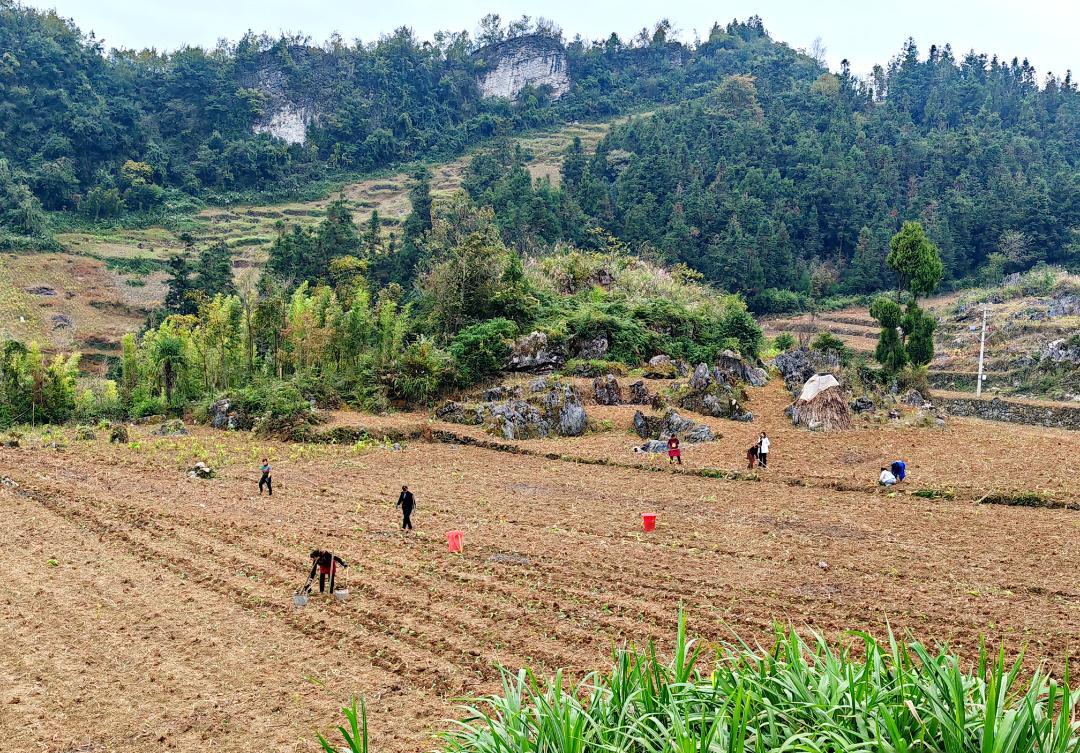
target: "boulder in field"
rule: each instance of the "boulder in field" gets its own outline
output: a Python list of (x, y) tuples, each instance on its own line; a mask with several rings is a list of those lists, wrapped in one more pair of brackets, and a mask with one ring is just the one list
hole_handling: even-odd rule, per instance
[(153, 430), (153, 434), (157, 436), (180, 436), (187, 435), (189, 432), (181, 419), (170, 419), (163, 422)]
[(602, 377), (596, 377), (593, 381), (593, 390), (595, 399), (598, 404), (608, 406), (619, 405), (623, 402), (621, 389), (616, 377), (610, 373)]
[(644, 376), (648, 378), (661, 379), (675, 379), (678, 375), (678, 369), (676, 365), (670, 357), (665, 355), (657, 355), (650, 359), (644, 369)]
[(110, 436), (110, 443), (119, 444), (126, 444), (129, 440), (129, 434), (126, 426), (122, 424), (118, 424), (111, 429)]
[(643, 380), (639, 380), (632, 382), (629, 386), (629, 401), (631, 404), (646, 405), (650, 403), (651, 397)]
[(764, 369), (750, 365), (741, 355), (731, 350), (724, 350), (717, 359), (714, 371), (714, 377), (723, 378), (730, 383), (747, 383), (754, 387), (762, 387), (768, 382), (768, 376)]

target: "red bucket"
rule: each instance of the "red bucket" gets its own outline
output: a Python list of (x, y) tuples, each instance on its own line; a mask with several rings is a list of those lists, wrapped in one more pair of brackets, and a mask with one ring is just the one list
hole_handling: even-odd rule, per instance
[(453, 530), (447, 532), (448, 551), (453, 552), (463, 552), (463, 531), (459, 530)]
[(655, 530), (656, 514), (654, 513), (643, 513), (641, 514), (644, 531), (649, 532)]

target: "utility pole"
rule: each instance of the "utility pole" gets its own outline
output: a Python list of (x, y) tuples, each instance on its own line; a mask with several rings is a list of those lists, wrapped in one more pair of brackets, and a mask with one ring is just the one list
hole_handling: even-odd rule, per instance
[(984, 362), (987, 315), (987, 307), (984, 305), (983, 314), (982, 329), (980, 347), (976, 393), (976, 397), (981, 397), (984, 375)]

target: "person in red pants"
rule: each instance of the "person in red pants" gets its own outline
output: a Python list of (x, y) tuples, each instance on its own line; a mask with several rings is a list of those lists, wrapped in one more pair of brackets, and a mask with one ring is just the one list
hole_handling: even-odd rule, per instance
[(669, 464), (674, 463), (681, 465), (681, 456), (680, 443), (678, 437), (674, 434), (672, 434), (667, 441), (668, 448)]
[(313, 550), (310, 555), (312, 566), (304, 592), (310, 592), (317, 571), (319, 575), (319, 587), (320, 593), (324, 593), (326, 589), (326, 580), (329, 575), (329, 593), (334, 594), (335, 578), (338, 565), (344, 568), (349, 567), (342, 559), (328, 551), (320, 550)]

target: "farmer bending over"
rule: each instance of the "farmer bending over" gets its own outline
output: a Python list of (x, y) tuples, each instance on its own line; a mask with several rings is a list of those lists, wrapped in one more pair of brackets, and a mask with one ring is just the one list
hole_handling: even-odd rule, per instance
[(269, 463), (267, 458), (263, 458), (260, 468), (261, 474), (259, 485), (259, 494), (262, 495), (264, 485), (267, 490), (269, 496), (272, 496), (272, 479), (271, 466)]
[(329, 578), (330, 593), (333, 594), (337, 565), (347, 569), (347, 564), (340, 558), (328, 551), (320, 550), (313, 550), (310, 555), (312, 566), (308, 579), (306, 590), (310, 590), (316, 571), (319, 573), (319, 593), (325, 592), (327, 575)]
[(411, 514), (415, 506), (415, 499), (413, 493), (409, 490), (407, 486), (403, 485), (396, 506), (402, 510), (403, 518), (401, 527), (405, 531), (411, 531), (413, 528), (411, 521)]
[(672, 434), (667, 441), (669, 460), (669, 464), (675, 463), (677, 462), (681, 466), (681, 456), (680, 443), (678, 437), (674, 434)]
[(888, 487), (896, 484), (897, 480), (889, 468), (882, 467), (879, 477), (879, 485)]
[(748, 470), (752, 470), (755, 466), (758, 460), (758, 445), (755, 444), (746, 450), (746, 457), (748, 464)]
[(902, 482), (906, 477), (906, 463), (901, 460), (897, 460), (891, 463), (890, 471), (895, 478), (897, 482)]

